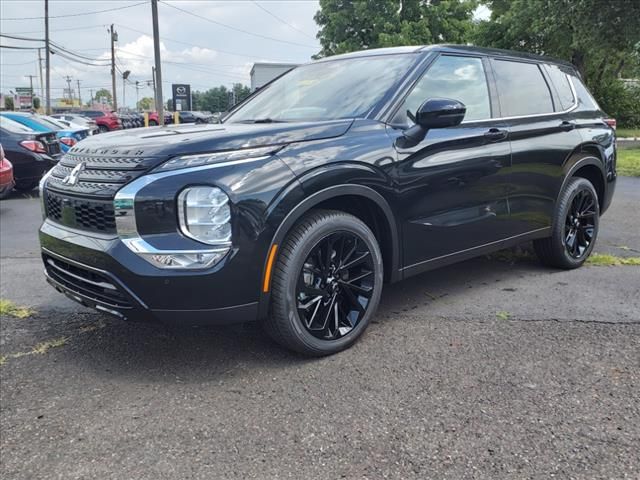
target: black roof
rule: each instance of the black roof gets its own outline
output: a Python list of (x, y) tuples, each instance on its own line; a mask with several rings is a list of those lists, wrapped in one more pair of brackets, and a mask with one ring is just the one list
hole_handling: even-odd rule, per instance
[(477, 53), (496, 57), (513, 58), (517, 58), (548, 63), (558, 64), (568, 66), (573, 66), (570, 62), (549, 57), (518, 51), (490, 48), (467, 45), (443, 44), (435, 44), (431, 45), (390, 47), (357, 51), (323, 58), (318, 60), (319, 62), (337, 59), (348, 58), (353, 58), (380, 55), (407, 53), (415, 53), (432, 51), (454, 53)]

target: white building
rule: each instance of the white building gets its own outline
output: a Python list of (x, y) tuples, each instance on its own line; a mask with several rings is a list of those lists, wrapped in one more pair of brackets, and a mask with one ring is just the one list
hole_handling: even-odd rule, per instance
[(299, 64), (281, 63), (254, 63), (250, 73), (251, 81), (251, 90), (252, 92), (268, 83), (272, 80), (298, 65)]

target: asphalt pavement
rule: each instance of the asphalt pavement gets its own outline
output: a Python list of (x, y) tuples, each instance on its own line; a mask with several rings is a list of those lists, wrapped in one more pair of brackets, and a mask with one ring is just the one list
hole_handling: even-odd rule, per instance
[[(44, 281), (36, 234), (41, 215), (37, 197), (18, 195), (0, 203), (0, 297), (35, 310), (28, 318), (1, 317), (0, 409), (0, 477), (8, 479), (332, 479), (336, 478), (451, 479), (640, 478), (640, 266), (587, 266), (571, 272), (542, 268), (533, 258), (509, 255), (480, 258), (434, 271), (385, 288), (378, 315), (362, 339), (351, 349), (329, 358), (307, 359), (278, 348), (253, 324), (213, 328), (177, 328), (125, 323), (81, 307), (54, 291)], [(596, 251), (640, 257), (640, 179), (620, 178), (613, 205), (603, 218)]]

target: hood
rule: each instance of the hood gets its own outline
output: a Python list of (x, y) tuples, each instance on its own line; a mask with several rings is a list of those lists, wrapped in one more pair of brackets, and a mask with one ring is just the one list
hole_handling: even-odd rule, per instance
[(110, 156), (129, 155), (134, 151), (136, 156), (167, 158), (171, 156), (202, 153), (272, 145), (284, 145), (289, 143), (324, 139), (341, 136), (346, 133), (353, 122), (351, 119), (319, 122), (255, 124), (195, 124), (173, 125), (126, 130), (101, 134), (89, 137), (80, 144), (72, 148), (71, 152), (76, 153), (93, 154), (108, 150)]

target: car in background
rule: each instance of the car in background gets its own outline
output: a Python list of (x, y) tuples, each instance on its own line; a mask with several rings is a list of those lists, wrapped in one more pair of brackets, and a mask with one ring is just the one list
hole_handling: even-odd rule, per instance
[(43, 174), (58, 162), (61, 155), (60, 143), (54, 132), (39, 132), (0, 114), (0, 141), (7, 157), (11, 159), (16, 190), (29, 191), (37, 186)]
[(98, 110), (82, 110), (74, 113), (93, 119), (102, 133), (110, 131), (119, 130), (123, 128), (122, 123), (117, 114), (113, 112), (109, 112)]
[(194, 111), (190, 113), (192, 113), (195, 119), (195, 123), (200, 124), (211, 123), (215, 123), (215, 119), (214, 115), (209, 112), (198, 111)]
[[(157, 126), (160, 124), (159, 121), (158, 113), (156, 112), (151, 112), (147, 115), (149, 115), (149, 126)], [(171, 113), (169, 112), (164, 112), (164, 124), (169, 124), (173, 122), (173, 118)]]
[(5, 157), (4, 150), (1, 143), (0, 145), (0, 200), (5, 198), (9, 196), (14, 187), (15, 183), (13, 172), (13, 167), (10, 161)]
[(81, 128), (85, 128), (89, 129), (89, 134), (92, 135), (100, 132), (96, 122), (92, 119), (78, 114), (66, 113), (52, 114), (51, 116), (61, 122), (70, 127)]
[(47, 119), (45, 116), (22, 112), (2, 112), (1, 114), (36, 131), (43, 132), (54, 131), (59, 140), (62, 153), (66, 153), (69, 149), (88, 136), (88, 129), (80, 129), (70, 128), (52, 118)]

